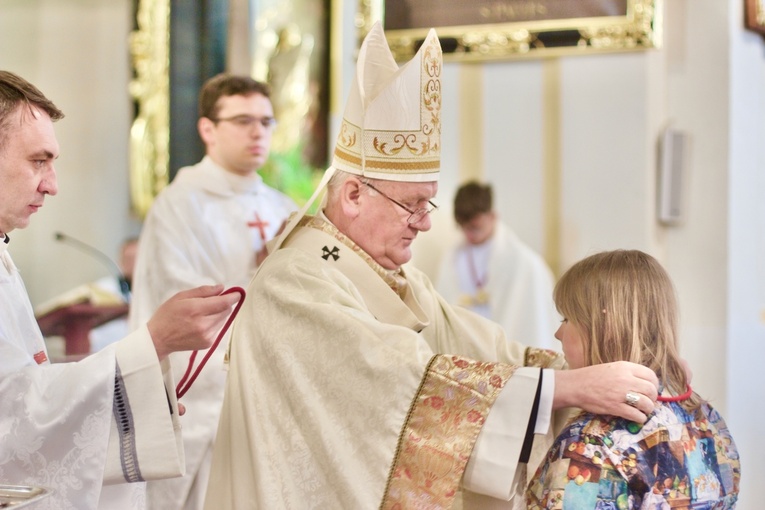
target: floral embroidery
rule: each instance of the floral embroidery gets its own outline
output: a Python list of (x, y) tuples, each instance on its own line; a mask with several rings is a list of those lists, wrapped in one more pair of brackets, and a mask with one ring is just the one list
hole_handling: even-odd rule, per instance
[(345, 166), (364, 172), (368, 171), (388, 174), (425, 173), (437, 174), (440, 168), (441, 107), (442, 103), (441, 85), (442, 53), (437, 39), (432, 39), (423, 47), (420, 62), (419, 117), (419, 125), (412, 125), (411, 129), (387, 130), (360, 126), (343, 118), (334, 152), (334, 158), (341, 168)]
[[(499, 363), (484, 363), (456, 356), (437, 355), (432, 358), (411, 408), (402, 432), (381, 509), (431, 508), (450, 508), (478, 434), (500, 390), (515, 371), (516, 367)], [(492, 379), (499, 380), (500, 384), (491, 384)]]
[(524, 366), (530, 367), (553, 368), (562, 368), (564, 364), (564, 357), (559, 353), (552, 350), (529, 347), (526, 350)]

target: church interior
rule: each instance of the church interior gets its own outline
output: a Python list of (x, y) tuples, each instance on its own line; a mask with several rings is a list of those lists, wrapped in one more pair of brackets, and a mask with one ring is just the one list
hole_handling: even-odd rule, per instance
[[(681, 353), (693, 370), (693, 387), (723, 413), (744, 457), (740, 510), (758, 509), (756, 481), (765, 478), (765, 466), (755, 458), (762, 449), (757, 426), (765, 421), (765, 384), (757, 378), (759, 360), (765, 359), (765, 154), (765, 12), (759, 31), (746, 27), (747, 0), (656, 0), (634, 2), (655, 7), (655, 44), (649, 47), (477, 59), (446, 58), (443, 70), (441, 174), (432, 230), (418, 238), (413, 263), (435, 279), (445, 245), (458, 233), (450, 210), (455, 189), (469, 178), (493, 183), (498, 214), (523, 240), (543, 256), (557, 277), (576, 261), (597, 251), (623, 248), (644, 250), (662, 262), (675, 283), (681, 314)], [(55, 127), (62, 153), (57, 163), (60, 195), (48, 200), (29, 228), (13, 232), (13, 252), (34, 306), (104, 274), (104, 267), (56, 241), (56, 231), (84, 240), (115, 256), (123, 239), (140, 233), (141, 219), (131, 191), (131, 126), (138, 110), (130, 85), (135, 77), (130, 35), (135, 29), (139, 0), (5, 0), (0, 7), (0, 68), (17, 73), (35, 84), (67, 114)], [(319, 95), (327, 120), (326, 152), (331, 152), (358, 50), (361, 1), (355, 0), (315, 2), (331, 25), (326, 35), (326, 94)], [(272, 1), (232, 0), (228, 7), (251, 13), (228, 23), (226, 70), (266, 73), (247, 23), (259, 12), (311, 3), (307, 0)], [(196, 148), (175, 143), (177, 155)], [(748, 2), (765, 11), (762, 0)]]

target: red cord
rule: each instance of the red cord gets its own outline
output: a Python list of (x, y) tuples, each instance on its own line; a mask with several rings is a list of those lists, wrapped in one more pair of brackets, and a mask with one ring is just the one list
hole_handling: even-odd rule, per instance
[(472, 253), (472, 249), (469, 245), (466, 250), (469, 266), (471, 277), (475, 285), (478, 290), (483, 289), (486, 284), (487, 279), (488, 275), (488, 268), (486, 271), (483, 278), (479, 278), (478, 272), (473, 257)]
[(658, 396), (658, 401), (665, 402), (676, 402), (689, 399), (691, 397), (692, 391), (690, 384), (687, 384), (687, 391), (681, 395), (664, 397), (665, 396)]
[(189, 376), (192, 371), (198, 350), (193, 351), (189, 359), (189, 362), (185, 373), (179, 382), (176, 388), (176, 393), (177, 399), (180, 399), (189, 389), (221, 341), (240, 309), (244, 301), (245, 295), (245, 291), (240, 287), (232, 287), (222, 292), (221, 295), (237, 292), (241, 295), (235, 307), (210, 348), (207, 351), (205, 355), (189, 380)]

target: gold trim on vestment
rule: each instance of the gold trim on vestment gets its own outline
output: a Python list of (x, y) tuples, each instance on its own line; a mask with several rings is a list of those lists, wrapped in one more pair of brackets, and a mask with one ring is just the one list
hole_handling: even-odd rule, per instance
[(489, 304), (490, 300), (490, 293), (483, 288), (478, 288), (474, 294), (464, 294), (460, 295), (458, 301), (459, 305), (465, 307), (480, 306)]
[(477, 361), (453, 355), (436, 355), (431, 359), (404, 424), (380, 509), (430, 508), (428, 509), (451, 508), (466, 466), (479, 433), (498, 395), (518, 367), (507, 364)]
[(533, 347), (526, 347), (524, 366), (529, 367), (551, 368), (558, 369), (562, 367), (563, 356), (559, 352), (552, 350)]

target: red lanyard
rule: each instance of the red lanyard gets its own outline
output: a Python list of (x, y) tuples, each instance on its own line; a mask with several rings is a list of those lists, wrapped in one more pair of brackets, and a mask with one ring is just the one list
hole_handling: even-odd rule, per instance
[(681, 395), (664, 397), (660, 395), (658, 397), (658, 401), (665, 402), (676, 402), (689, 399), (691, 397), (692, 391), (690, 384), (687, 384), (687, 391)]
[(467, 247), (466, 252), (468, 260), (469, 266), (470, 271), (473, 282), (480, 291), (485, 285), (487, 280), (488, 274), (488, 269), (485, 271), (484, 278), (479, 277), (477, 268), (473, 258), (472, 249), (471, 247)]
[(199, 351), (193, 351), (189, 359), (188, 366), (185, 373), (179, 382), (176, 388), (176, 393), (177, 399), (180, 399), (189, 389), (221, 341), (240, 309), (244, 301), (245, 295), (245, 291), (240, 287), (232, 287), (222, 292), (221, 295), (236, 292), (240, 294), (240, 298), (232, 312), (210, 348), (207, 351), (205, 355), (191, 377), (189, 378), (193, 368), (196, 356)]

